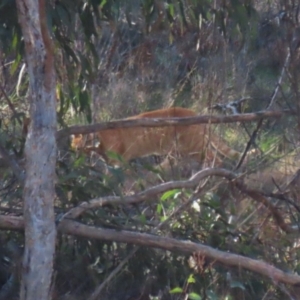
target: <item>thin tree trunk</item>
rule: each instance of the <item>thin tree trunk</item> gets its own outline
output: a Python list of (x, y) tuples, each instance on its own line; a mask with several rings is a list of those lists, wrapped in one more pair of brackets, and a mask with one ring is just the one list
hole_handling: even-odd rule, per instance
[(54, 186), (56, 155), (56, 141), (55, 137), (56, 129), (55, 73), (54, 69), (52, 44), (47, 28), (45, 6), (45, 0), (17, 0), (18, 15), (24, 38), (28, 71), (30, 79), (30, 91), (31, 95), (30, 106), (30, 113), (31, 123), (27, 137), (25, 148), (26, 162), (26, 177), (23, 195), (24, 199), (25, 243), (21, 291), (21, 300), (37, 299), (42, 300), (51, 298), (50, 294), (56, 234), (53, 205), (55, 194)]

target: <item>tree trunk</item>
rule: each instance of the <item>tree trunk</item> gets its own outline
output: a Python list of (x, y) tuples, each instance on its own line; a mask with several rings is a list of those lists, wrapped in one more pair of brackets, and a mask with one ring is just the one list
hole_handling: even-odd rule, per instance
[(30, 113), (31, 123), (27, 137), (25, 148), (26, 162), (26, 177), (23, 195), (24, 199), (25, 243), (25, 249), (23, 261), (21, 292), (21, 300), (37, 299), (42, 300), (51, 298), (50, 292), (55, 250), (56, 229), (55, 225), (53, 204), (55, 195), (54, 185), (56, 158), (56, 141), (55, 137), (56, 129), (55, 73), (54, 68), (52, 43), (47, 29), (45, 0), (17, 0), (18, 16), (24, 39), (28, 72), (29, 73), (31, 98), (30, 103)]

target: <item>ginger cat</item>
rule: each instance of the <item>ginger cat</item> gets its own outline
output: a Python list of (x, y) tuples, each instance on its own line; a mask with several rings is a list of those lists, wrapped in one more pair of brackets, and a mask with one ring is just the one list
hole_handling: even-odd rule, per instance
[[(191, 158), (201, 163), (205, 161), (215, 162), (218, 166), (222, 164), (222, 160), (216, 155), (216, 151), (228, 158), (236, 160), (240, 157), (240, 153), (231, 148), (217, 136), (209, 133), (207, 124), (196, 124), (183, 126), (179, 125), (160, 127), (143, 127), (123, 128), (102, 130), (95, 133), (100, 143), (98, 147), (91, 146), (91, 142), (93, 138), (93, 134), (83, 135), (79, 134), (71, 136), (71, 147), (74, 149), (82, 149), (86, 152), (94, 151), (101, 155), (109, 164), (120, 165), (119, 160), (109, 158), (106, 154), (110, 151), (120, 155), (124, 160), (128, 161), (132, 159), (152, 155), (170, 155), (174, 157), (186, 157)], [(159, 118), (164, 118), (185, 117), (198, 116), (195, 112), (189, 109), (178, 107), (173, 107), (143, 113), (126, 119)]]

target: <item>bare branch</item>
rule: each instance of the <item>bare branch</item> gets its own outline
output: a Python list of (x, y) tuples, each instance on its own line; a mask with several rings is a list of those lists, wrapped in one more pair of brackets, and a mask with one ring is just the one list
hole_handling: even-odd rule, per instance
[(244, 161), (248, 152), (250, 149), (251, 145), (255, 143), (255, 140), (259, 130), (261, 127), (263, 123), (263, 119), (260, 119), (258, 122), (256, 127), (251, 135), (249, 140), (242, 155), (241, 156), (237, 165), (235, 168), (235, 170), (238, 170), (240, 168)]
[(254, 189), (248, 189), (243, 186), (244, 185), (237, 182), (236, 185), (241, 191), (249, 196), (254, 200), (258, 202), (263, 204), (270, 212), (274, 219), (276, 223), (284, 232), (289, 233), (294, 233), (299, 232), (299, 228), (296, 228), (290, 225), (285, 222), (284, 218), (280, 212), (272, 202), (259, 191)]
[[(300, 285), (300, 276), (285, 272), (263, 261), (253, 259), (239, 255), (221, 251), (205, 245), (188, 241), (178, 240), (171, 238), (142, 233), (137, 233), (133, 232), (98, 228), (81, 224), (77, 222), (69, 220), (64, 220), (59, 226), (58, 230), (62, 233), (71, 235), (80, 236), (85, 238), (119, 242), (120, 243), (126, 243), (149, 247), (158, 248), (170, 251), (191, 254), (195, 252), (214, 260), (227, 266), (231, 266), (240, 268), (244, 268), (267, 277), (274, 282), (279, 282), (292, 285)], [(19, 230), (23, 229), (24, 222), (22, 217), (0, 216), (0, 228)]]
[(277, 96), (279, 89), (282, 83), (283, 77), (286, 70), (290, 61), (291, 52), (289, 47), (288, 49), (287, 47), (287, 55), (283, 66), (279, 77), (274, 90), (271, 98), (267, 107), (265, 108), (268, 110), (274, 105), (276, 96)]
[(170, 126), (179, 125), (210, 124), (226, 123), (245, 122), (250, 122), (267, 118), (279, 118), (285, 115), (296, 115), (296, 112), (291, 110), (284, 110), (280, 111), (261, 111), (254, 113), (242, 114), (230, 116), (226, 116), (200, 115), (195, 117), (173, 118), (160, 118), (127, 119), (108, 122), (104, 122), (85, 126), (74, 126), (61, 130), (57, 132), (57, 138), (59, 139), (72, 134), (86, 134), (96, 132), (102, 130), (120, 128), (143, 127), (153, 127)]
[(122, 269), (125, 265), (134, 255), (134, 254), (141, 248), (137, 246), (133, 248), (128, 254), (118, 265), (105, 279), (93, 292), (88, 299), (89, 300), (95, 300), (100, 299), (99, 297), (102, 291), (105, 287)]
[[(284, 74), (289, 63), (291, 53), (289, 48), (286, 50), (288, 51), (283, 68), (282, 67), (281, 73), (279, 77), (272, 95), (268, 104), (266, 107), (266, 111), (264, 112), (268, 112), (271, 109), (275, 102), (275, 99), (277, 95), (283, 79)], [(258, 133), (263, 123), (263, 118), (262, 118), (260, 119), (259, 119), (256, 127), (252, 134), (238, 163), (235, 169), (239, 169), (243, 162), (252, 144), (254, 144)]]
[(214, 176), (223, 177), (231, 181), (235, 181), (236, 187), (256, 201), (263, 204), (271, 213), (277, 225), (286, 233), (294, 233), (299, 232), (299, 228), (286, 223), (281, 213), (260, 191), (252, 189), (248, 189), (242, 182), (238, 175), (225, 169), (213, 168), (208, 168), (200, 171), (187, 180), (177, 181), (173, 181), (154, 186), (139, 193), (133, 195), (120, 197), (116, 196), (111, 196), (98, 198), (82, 203), (78, 206), (69, 210), (68, 212), (61, 217), (59, 221), (66, 219), (74, 219), (78, 217), (86, 211), (90, 209), (94, 209), (108, 205), (124, 205), (136, 203), (139, 203), (172, 189), (189, 188), (193, 188), (197, 186), (199, 182), (209, 176)]
[[(94, 132), (101, 130), (117, 128), (127, 128), (139, 126), (144, 127), (150, 127), (169, 126), (180, 125), (205, 124), (210, 123), (215, 124), (220, 123), (245, 122), (249, 122), (257, 120), (261, 120), (263, 118), (279, 118), (285, 115), (293, 115), (296, 113), (291, 110), (285, 110), (281, 111), (263, 111), (255, 113), (235, 115), (233, 116), (208, 116), (210, 115), (182, 118), (161, 118), (149, 119), (127, 120), (122, 120), (109, 122), (105, 122), (91, 125), (83, 126), (74, 126), (58, 131), (56, 134), (57, 139), (60, 139), (69, 135), (81, 133), (82, 134), (86, 134)], [(252, 143), (252, 139), (247, 146), (238, 164), (237, 170), (242, 163)], [(12, 165), (4, 161), (0, 161), (0, 167), (7, 167)]]
[(0, 228), (6, 230), (24, 231), (24, 218), (22, 217), (4, 215), (0, 215)]
[(21, 121), (20, 117), (15, 109), (15, 108), (5, 91), (2, 85), (0, 83), (0, 90), (2, 93), (8, 104), (8, 106), (9, 106), (20, 125), (22, 125), (22, 119)]
[(147, 189), (142, 192), (132, 195), (119, 197), (120, 196), (111, 196), (98, 198), (82, 203), (78, 206), (72, 209), (62, 217), (65, 218), (74, 219), (78, 217), (87, 210), (102, 207), (107, 205), (130, 204), (139, 203), (159, 194), (160, 194), (172, 189), (187, 188), (194, 188), (198, 185), (200, 181), (209, 176), (214, 176), (225, 177), (230, 180), (236, 178), (235, 174), (225, 169), (212, 168), (208, 168), (200, 171), (187, 180), (175, 181), (168, 182), (155, 186), (151, 187)]
[(97, 228), (85, 225), (72, 221), (64, 220), (58, 229), (62, 232), (93, 239), (99, 239), (109, 241), (113, 241), (163, 249), (171, 251), (178, 251), (190, 254), (196, 252), (208, 258), (212, 259), (229, 266), (241, 267), (268, 277), (275, 282), (280, 282), (294, 285), (295, 284), (300, 284), (300, 276), (286, 273), (262, 261), (248, 258), (243, 256), (221, 251), (205, 245), (188, 241), (177, 240), (172, 238), (156, 236), (148, 234)]

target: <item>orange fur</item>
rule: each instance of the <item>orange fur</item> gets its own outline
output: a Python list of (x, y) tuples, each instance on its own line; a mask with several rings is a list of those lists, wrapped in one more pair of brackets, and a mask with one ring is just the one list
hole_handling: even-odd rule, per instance
[[(165, 155), (169, 154), (176, 157), (187, 157), (192, 158), (199, 162), (206, 160), (213, 162), (214, 158), (218, 166), (223, 161), (215, 155), (217, 151), (224, 156), (233, 159), (239, 159), (240, 153), (227, 146), (225, 142), (215, 135), (209, 134), (207, 124), (197, 124), (184, 126), (180, 125), (160, 127), (139, 127), (102, 130), (94, 134), (98, 137), (100, 144), (98, 147), (89, 147), (91, 143), (86, 143), (83, 136), (79, 134), (72, 137), (72, 147), (78, 149), (84, 149), (85, 152), (94, 151), (103, 156), (109, 164), (121, 165), (119, 161), (107, 158), (107, 153), (110, 151), (119, 154), (124, 160), (128, 161), (132, 159), (152, 155)], [(172, 107), (143, 113), (138, 115), (127, 118), (128, 119), (159, 118), (190, 117), (198, 115), (195, 112), (189, 109), (178, 107)], [(86, 140), (90, 140), (89, 135)]]

